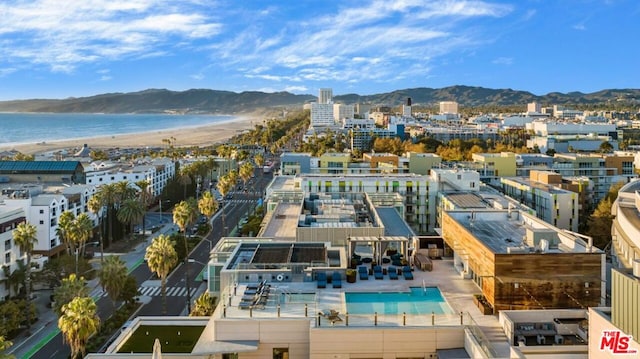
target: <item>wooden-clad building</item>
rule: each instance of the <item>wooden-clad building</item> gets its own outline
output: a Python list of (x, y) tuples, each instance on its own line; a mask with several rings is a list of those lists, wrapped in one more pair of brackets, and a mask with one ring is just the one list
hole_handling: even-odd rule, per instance
[(485, 300), (493, 306), (494, 311), (513, 309), (585, 308), (603, 304), (605, 273), (605, 253), (592, 245), (590, 239), (575, 233), (561, 230), (524, 212), (508, 210), (481, 210), (477, 211), (442, 211), (442, 235), (448, 250), (453, 252), (455, 266), (463, 277), (474, 280), (481, 290)]

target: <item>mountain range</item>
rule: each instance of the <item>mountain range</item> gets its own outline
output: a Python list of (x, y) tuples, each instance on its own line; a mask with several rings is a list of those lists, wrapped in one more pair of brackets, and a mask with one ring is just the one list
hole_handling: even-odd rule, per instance
[[(109, 93), (86, 97), (61, 99), (39, 99), (0, 101), (0, 111), (5, 112), (100, 113), (205, 113), (230, 114), (251, 112), (276, 107), (296, 107), (318, 99), (312, 95), (298, 95), (287, 92), (268, 93), (256, 91), (249, 91), (240, 93), (207, 89), (194, 89), (183, 91), (174, 91), (163, 89), (149, 89), (144, 91), (125, 93)], [(465, 86), (452, 86), (438, 89), (430, 88), (417, 88), (398, 90), (392, 92), (370, 95), (346, 94), (336, 96), (332, 99), (337, 103), (365, 103), (395, 107), (406, 102), (407, 98), (411, 98), (414, 106), (434, 106), (440, 101), (456, 101), (462, 106), (523, 106), (527, 103), (535, 101), (543, 105), (600, 104), (615, 102), (623, 102), (633, 104), (640, 104), (640, 89), (609, 89), (591, 93), (572, 92), (566, 93), (554, 92), (540, 96), (524, 91)]]

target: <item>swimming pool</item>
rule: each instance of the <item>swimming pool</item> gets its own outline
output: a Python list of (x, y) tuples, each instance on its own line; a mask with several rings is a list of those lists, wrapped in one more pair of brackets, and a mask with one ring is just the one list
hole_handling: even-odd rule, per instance
[(280, 296), (281, 303), (315, 303), (316, 299), (316, 293), (281, 293), (281, 298)]
[(416, 315), (436, 313), (437, 314), (452, 314), (453, 310), (446, 302), (441, 293), (437, 287), (411, 287), (409, 292), (345, 292), (345, 298), (348, 314), (371, 314), (375, 313), (389, 315), (406, 313)]

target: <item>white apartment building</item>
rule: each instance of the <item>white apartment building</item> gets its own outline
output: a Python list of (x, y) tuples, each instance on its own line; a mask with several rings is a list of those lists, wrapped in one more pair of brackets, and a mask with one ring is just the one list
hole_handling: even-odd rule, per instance
[(132, 184), (142, 180), (147, 180), (150, 185), (149, 187), (153, 196), (159, 196), (169, 180), (175, 176), (175, 163), (169, 159), (164, 158), (162, 159), (155, 159), (145, 164), (133, 165), (134, 166), (109, 163), (92, 163), (85, 173), (87, 184), (96, 185), (115, 183), (122, 181), (127, 181)]
[[(20, 252), (19, 248), (15, 243), (13, 239), (13, 231), (18, 225), (26, 220), (26, 216), (22, 208), (7, 208), (3, 206), (0, 206), (0, 241), (3, 245), (3, 257), (0, 261), (0, 265), (7, 270), (0, 270), (0, 281), (3, 281), (7, 279), (7, 273), (9, 274), (19, 268), (17, 260), (25, 258)], [(0, 288), (0, 301), (4, 301), (10, 296), (16, 294), (11, 292), (12, 288), (3, 284)]]
[(333, 107), (333, 112), (334, 120), (336, 123), (340, 123), (343, 119), (350, 119), (354, 117), (354, 106), (352, 105), (338, 104), (334, 104)]
[(333, 94), (331, 88), (321, 88), (320, 90), (319, 88), (318, 103), (321, 104), (328, 104), (332, 103)]
[(342, 121), (342, 126), (343, 130), (347, 130), (356, 128), (363, 129), (371, 129), (375, 128), (375, 124), (374, 120), (370, 119), (361, 119), (347, 118), (343, 118)]
[(441, 101), (439, 104), (440, 110), (440, 114), (458, 114), (458, 103), (454, 101)]
[(333, 108), (333, 104), (329, 103), (321, 104), (323, 103), (311, 103), (311, 118), (310, 125), (312, 128), (321, 127), (333, 126), (335, 122), (334, 123)]
[(536, 145), (544, 154), (548, 149), (552, 149), (558, 152), (569, 152), (570, 149), (588, 151), (596, 151), (602, 143), (606, 141), (610, 143), (614, 149), (618, 149), (618, 141), (620, 135), (615, 124), (599, 123), (579, 123), (547, 121), (534, 121), (525, 125), (526, 130), (533, 132), (533, 136), (527, 141), (527, 148), (534, 148)]
[[(576, 232), (578, 232), (580, 206), (578, 194), (553, 184), (520, 177), (504, 178), (503, 176), (500, 180), (503, 189), (503, 193), (535, 211), (536, 217), (556, 227)], [(531, 177), (535, 177), (534, 172), (540, 171), (532, 171)], [(554, 173), (559, 180), (560, 175)]]
[(355, 192), (366, 193), (370, 195), (389, 194), (397, 193), (404, 199), (404, 220), (418, 233), (426, 233), (433, 230), (436, 218), (436, 197), (439, 187), (429, 176), (412, 174), (389, 174), (374, 176), (367, 174), (299, 174), (293, 178), (293, 189), (302, 190), (305, 194), (312, 193), (342, 193)]
[(539, 136), (562, 135), (586, 135), (593, 134), (603, 136), (608, 136), (617, 131), (617, 126), (614, 124), (592, 123), (577, 123), (550, 121), (534, 121), (527, 125), (525, 129), (533, 131), (534, 135)]
[(462, 169), (447, 169), (431, 168), (430, 173), (430, 177), (433, 182), (438, 184), (439, 191), (455, 190), (459, 191), (476, 192), (480, 190), (480, 176), (477, 171)]
[(3, 208), (18, 210), (25, 212), (27, 222), (34, 225), (37, 230), (37, 242), (34, 247), (34, 253), (48, 257), (59, 253), (65, 249), (62, 242), (58, 235), (58, 221), (61, 214), (65, 211), (70, 211), (77, 216), (82, 213), (87, 213), (94, 221), (96, 226), (98, 217), (88, 212), (87, 206), (88, 200), (96, 193), (96, 187), (91, 185), (81, 185), (68, 187), (48, 188), (46, 193), (42, 185), (23, 185), (15, 189), (4, 189), (0, 198)]

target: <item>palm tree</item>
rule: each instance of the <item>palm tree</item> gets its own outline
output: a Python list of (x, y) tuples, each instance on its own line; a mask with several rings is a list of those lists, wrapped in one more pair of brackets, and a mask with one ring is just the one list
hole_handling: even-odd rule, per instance
[[(265, 160), (264, 156), (260, 153), (259, 153), (254, 156), (254, 161), (256, 165), (258, 168), (258, 173), (260, 174), (260, 178), (262, 181), (263, 171), (264, 173), (263, 168), (265, 161)], [(258, 187), (258, 191), (260, 192), (260, 197), (262, 197), (262, 188), (261, 183)]]
[(133, 225), (141, 220), (144, 216), (145, 210), (142, 204), (137, 200), (132, 198), (128, 198), (122, 202), (117, 212), (117, 216), (118, 220), (124, 224), (129, 224), (131, 233), (133, 236)]
[(77, 249), (81, 249), (81, 255), (84, 255), (85, 245), (93, 233), (94, 223), (89, 216), (85, 213), (81, 213), (76, 219), (74, 229), (77, 232), (75, 237)]
[(25, 287), (27, 306), (26, 314), (27, 326), (27, 332), (29, 332), (31, 324), (30, 321), (30, 309), (29, 304), (31, 279), (30, 277), (31, 273), (30, 269), (31, 265), (31, 256), (34, 246), (37, 242), (37, 227), (26, 222), (21, 222), (13, 232), (13, 237), (14, 241), (21, 251), (26, 254), (26, 264)]
[(97, 313), (97, 307), (95, 301), (89, 297), (76, 297), (62, 308), (62, 315), (58, 321), (58, 326), (64, 336), (65, 340), (71, 347), (71, 358), (81, 358), (85, 355), (87, 340), (98, 331), (100, 324), (100, 319)]
[(114, 183), (116, 193), (117, 203), (120, 204), (126, 200), (131, 198), (135, 198), (136, 194), (136, 190), (132, 187), (128, 181), (125, 180)]
[(191, 198), (185, 201), (182, 201), (174, 207), (173, 214), (173, 221), (180, 229), (186, 237), (186, 230), (191, 225), (196, 222), (198, 213), (198, 206), (194, 199)]
[(213, 313), (216, 307), (217, 298), (210, 296), (209, 292), (203, 292), (194, 303), (194, 307), (188, 316), (211, 316)]
[[(146, 213), (147, 208), (151, 202), (152, 198), (150, 183), (148, 180), (142, 180), (135, 183), (140, 189), (140, 191), (138, 194), (138, 198), (142, 205)], [(146, 233), (146, 225), (145, 220), (143, 214), (142, 223), (142, 234)]]
[(63, 278), (60, 286), (54, 289), (54, 298), (55, 304), (53, 307), (54, 312), (59, 316), (61, 316), (63, 306), (69, 303), (74, 297), (86, 297), (90, 294), (84, 277), (79, 277), (74, 274), (70, 274), (68, 278)]
[[(226, 198), (226, 196), (231, 189), (233, 185), (228, 175), (224, 175), (218, 180), (217, 188), (221, 195), (224, 201)], [(223, 202), (222, 213), (222, 217), (223, 227), (222, 236), (226, 235), (226, 223), (225, 225), (226, 217), (225, 208)]]
[(179, 172), (179, 176), (178, 180), (179, 184), (183, 185), (183, 199), (187, 198), (186, 190), (188, 184), (189, 185), (192, 183), (191, 176), (190, 176), (192, 172), (193, 168), (190, 166), (185, 166), (181, 168)]
[(107, 240), (108, 238), (107, 246), (113, 242), (113, 220), (114, 206), (117, 201), (117, 195), (116, 188), (115, 184), (111, 183), (112, 184), (107, 184), (101, 185), (95, 195), (98, 199), (99, 203), (107, 208), (106, 212), (108, 223), (108, 233)]
[(229, 172), (227, 175), (232, 188), (234, 187), (238, 179), (239, 175), (238, 176), (238, 171), (234, 169), (234, 170), (229, 171)]
[(166, 282), (166, 278), (177, 262), (177, 254), (171, 241), (167, 235), (160, 235), (153, 240), (152, 244), (147, 247), (145, 255), (145, 259), (150, 270), (155, 273), (161, 280), (161, 289), (163, 300), (163, 314), (166, 314), (166, 295), (165, 291)]
[(98, 273), (99, 282), (103, 288), (108, 294), (109, 298), (112, 300), (113, 308), (115, 309), (117, 299), (122, 291), (126, 282), (127, 274), (127, 268), (124, 262), (117, 256), (108, 256), (105, 260)]
[(75, 216), (73, 212), (69, 211), (64, 211), (60, 216), (58, 222), (57, 234), (65, 245), (67, 249), (67, 253), (71, 256), (74, 252), (75, 248), (75, 242), (73, 238), (75, 221)]
[[(10, 341), (6, 340), (5, 336), (0, 336), (0, 353), (3, 353), (13, 345), (14, 344)], [(0, 354), (0, 359), (15, 359), (15, 356), (7, 354)]]
[(99, 239), (101, 250), (101, 257), (100, 255), (101, 266), (103, 263), (104, 252), (103, 239), (103, 225), (102, 227), (103, 219), (103, 210), (102, 212), (103, 205), (101, 202), (99, 197), (94, 195), (89, 200), (87, 204), (88, 210), (92, 213), (98, 217)]
[(218, 209), (219, 205), (218, 203), (211, 193), (208, 190), (204, 192), (198, 202), (198, 208), (201, 213), (209, 219)]
[(196, 220), (198, 215), (198, 207), (193, 198), (186, 201), (182, 201), (174, 207), (173, 218), (174, 223), (179, 227), (183, 234), (185, 253), (184, 263), (185, 265), (186, 287), (188, 300), (187, 305), (190, 313), (190, 285), (188, 277), (189, 271), (188, 261), (189, 253), (186, 231)]
[(239, 175), (240, 177), (243, 181), (245, 188), (247, 183), (254, 173), (254, 167), (252, 163), (250, 162), (246, 162), (240, 167), (239, 171)]

